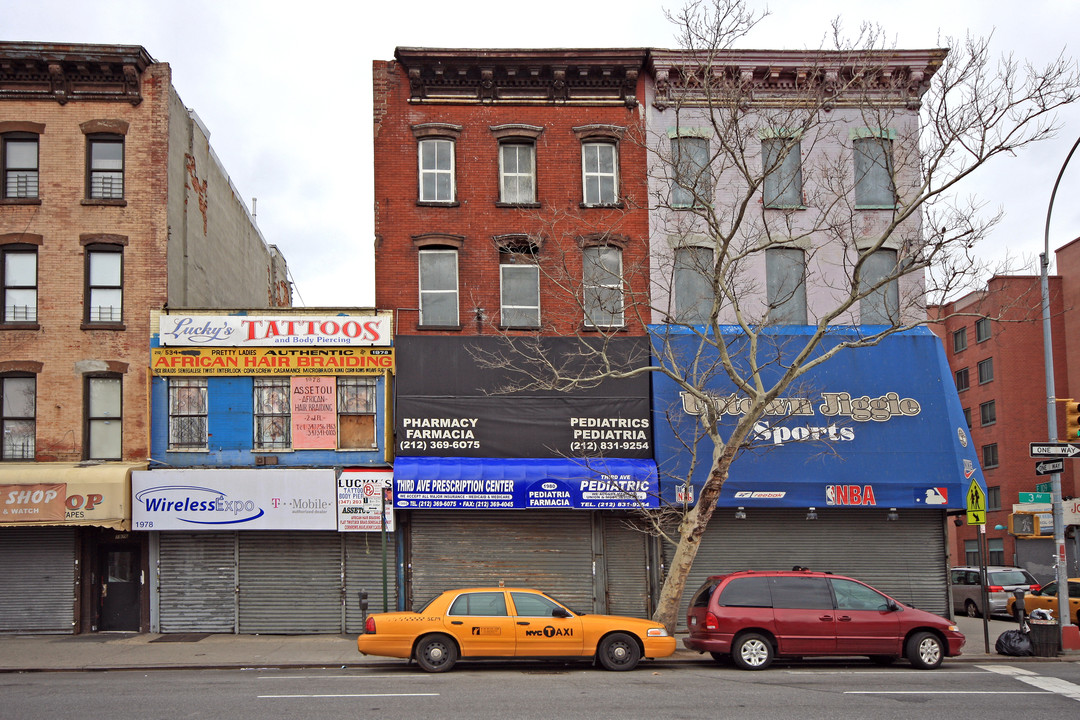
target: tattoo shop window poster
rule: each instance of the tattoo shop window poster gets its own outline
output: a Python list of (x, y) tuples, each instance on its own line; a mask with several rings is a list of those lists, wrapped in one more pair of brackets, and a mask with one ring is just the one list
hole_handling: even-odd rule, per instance
[(331, 376), (292, 376), (291, 384), (292, 445), (294, 449), (335, 449), (337, 440), (336, 403), (336, 378)]

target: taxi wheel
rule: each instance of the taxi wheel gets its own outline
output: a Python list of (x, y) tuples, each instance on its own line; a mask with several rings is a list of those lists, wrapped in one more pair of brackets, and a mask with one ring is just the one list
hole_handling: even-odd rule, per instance
[(604, 638), (601, 642), (597, 653), (600, 664), (607, 670), (616, 671), (622, 671), (631, 670), (636, 667), (641, 658), (641, 651), (635, 639), (626, 633), (614, 633)]
[(415, 657), (418, 665), (425, 671), (434, 673), (449, 671), (455, 664), (458, 658), (457, 646), (451, 638), (445, 635), (438, 634), (423, 637), (416, 646)]

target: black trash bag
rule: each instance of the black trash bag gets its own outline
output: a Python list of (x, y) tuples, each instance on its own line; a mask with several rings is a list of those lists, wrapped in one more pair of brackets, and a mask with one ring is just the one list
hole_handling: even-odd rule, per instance
[(1027, 633), (1017, 630), (1010, 630), (1002, 633), (999, 637), (996, 643), (995, 648), (998, 654), (1009, 656), (1030, 656), (1034, 655), (1034, 650), (1033, 645)]

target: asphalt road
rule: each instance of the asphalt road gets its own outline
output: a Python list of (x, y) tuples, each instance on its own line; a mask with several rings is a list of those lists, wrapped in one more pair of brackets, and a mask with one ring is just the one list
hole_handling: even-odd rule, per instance
[(643, 663), (635, 672), (609, 673), (583, 664), (537, 663), (460, 663), (451, 673), (431, 675), (409, 666), (332, 670), (218, 670), (13, 673), (0, 676), (0, 718), (110, 720), (161, 718), (251, 719), (296, 718), (376, 718), (384, 720), (424, 717), (470, 720), (481, 718), (685, 718), (816, 719), (949, 717), (1014, 720), (1018, 717), (1076, 717), (1080, 709), (1080, 662), (955, 663), (934, 671), (917, 671), (902, 663), (884, 669), (865, 661), (778, 661), (767, 671), (747, 672), (705, 660), (677, 664)]

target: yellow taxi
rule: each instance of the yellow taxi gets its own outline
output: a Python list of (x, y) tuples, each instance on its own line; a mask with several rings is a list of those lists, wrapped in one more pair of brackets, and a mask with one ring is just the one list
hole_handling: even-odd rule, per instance
[(366, 617), (364, 633), (358, 636), (358, 649), (362, 654), (414, 659), (423, 670), (430, 672), (448, 672), (460, 658), (490, 658), (494, 657), (539, 658), (563, 657), (592, 658), (607, 670), (621, 671), (634, 669), (642, 658), (659, 658), (671, 655), (677, 646), (675, 640), (661, 624), (646, 619), (609, 615), (578, 614), (536, 589), (495, 587), (446, 590), (418, 611), (378, 613)]
[[(1036, 609), (1046, 609), (1052, 611), (1055, 619), (1060, 620), (1061, 616), (1057, 611), (1058, 604), (1057, 589), (1057, 584), (1056, 581), (1042, 585), (1038, 591), (1024, 593), (1024, 600), (1025, 612), (1029, 614)], [(1080, 626), (1080, 578), (1068, 578), (1068, 590), (1070, 611), (1067, 622), (1074, 622)], [(1016, 617), (1014, 607), (1016, 598), (1010, 597), (1007, 601), (1007, 611), (1010, 616)]]

